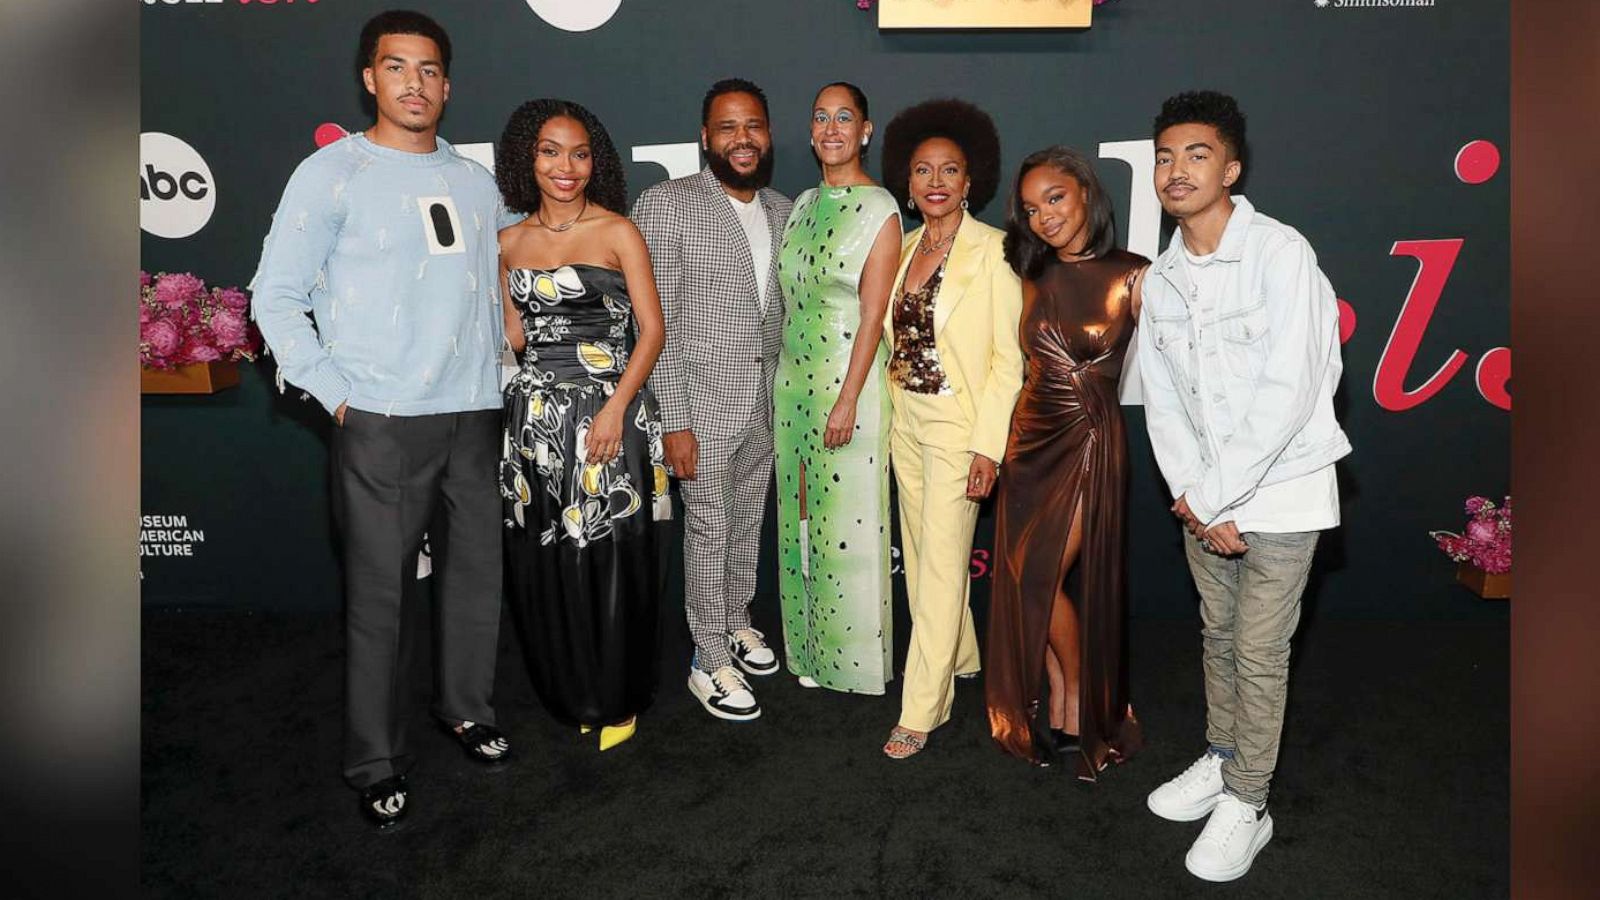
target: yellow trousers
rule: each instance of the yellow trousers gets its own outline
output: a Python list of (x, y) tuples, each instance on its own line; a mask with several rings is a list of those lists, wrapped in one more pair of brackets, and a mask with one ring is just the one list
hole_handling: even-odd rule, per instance
[(903, 555), (912, 628), (902, 691), (901, 727), (921, 732), (931, 731), (949, 720), (953, 701), (955, 676), (979, 671), (979, 653), (969, 604), (971, 547), (979, 505), (965, 498), (972, 455), (967, 449), (971, 431), (954, 396), (908, 393), (895, 385), (891, 457), (897, 485)]

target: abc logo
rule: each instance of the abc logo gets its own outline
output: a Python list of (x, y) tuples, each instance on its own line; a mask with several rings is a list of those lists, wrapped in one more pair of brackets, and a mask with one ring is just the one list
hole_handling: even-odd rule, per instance
[(215, 209), (215, 188), (212, 173), (205, 161), (191, 146), (179, 138), (160, 132), (141, 133), (140, 190), (140, 227), (148, 233), (165, 238), (183, 238), (198, 232), (207, 224)]

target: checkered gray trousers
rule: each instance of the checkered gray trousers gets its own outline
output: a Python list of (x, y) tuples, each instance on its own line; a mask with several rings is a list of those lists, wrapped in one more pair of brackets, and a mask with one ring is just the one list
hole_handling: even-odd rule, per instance
[(751, 626), (749, 608), (755, 592), (760, 534), (773, 467), (774, 439), (770, 421), (763, 413), (740, 438), (701, 442), (696, 479), (680, 482), (685, 508), (684, 541), (686, 613), (700, 668), (708, 672), (732, 663), (726, 640), (728, 632)]
[[(642, 193), (631, 214), (649, 248), (666, 327), (666, 344), (648, 383), (660, 406), (664, 432), (692, 430), (700, 449), (695, 480), (679, 482), (685, 509), (684, 555), (686, 611), (701, 670), (712, 671), (732, 662), (727, 645), (728, 632), (750, 626), (749, 607), (755, 591), (759, 538), (773, 466), (772, 387), (782, 336), (783, 304), (775, 260), (792, 203), (771, 188), (759, 191), (771, 238), (772, 258), (753, 262), (749, 242), (724, 191), (708, 169), (697, 174), (656, 184)], [(760, 302), (755, 266), (766, 269), (766, 304)]]

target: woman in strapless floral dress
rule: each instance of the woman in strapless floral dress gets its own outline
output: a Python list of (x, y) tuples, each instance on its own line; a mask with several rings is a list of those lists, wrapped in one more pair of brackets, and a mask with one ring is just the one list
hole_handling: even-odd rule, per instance
[(664, 326), (646, 245), (624, 213), (625, 190), (620, 159), (601, 123), (577, 103), (546, 99), (527, 102), (512, 115), (497, 150), (497, 178), (508, 209), (530, 213), (527, 219), (500, 232), (501, 298), (508, 342), (520, 365), (504, 388), (505, 424), (501, 477), (506, 513), (507, 593), (534, 688), (551, 712), (588, 730), (599, 728), (602, 751), (628, 739), (654, 696), (658, 655), (658, 579), (655, 520), (670, 515), (659, 418), (645, 384), (664, 343)]

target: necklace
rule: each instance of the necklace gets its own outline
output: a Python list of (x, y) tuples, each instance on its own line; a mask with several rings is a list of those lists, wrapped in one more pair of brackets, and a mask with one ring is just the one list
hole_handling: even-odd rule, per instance
[(538, 223), (543, 227), (553, 232), (566, 232), (579, 220), (586, 211), (587, 205), (587, 197), (585, 196), (583, 200), (583, 204), (577, 216), (567, 222), (553, 226), (545, 222), (542, 216), (542, 210), (535, 209), (535, 217)]
[(931, 243), (928, 239), (928, 234), (926, 229), (919, 241), (919, 251), (924, 255), (931, 255), (939, 251), (952, 242), (960, 226), (948, 234)]

